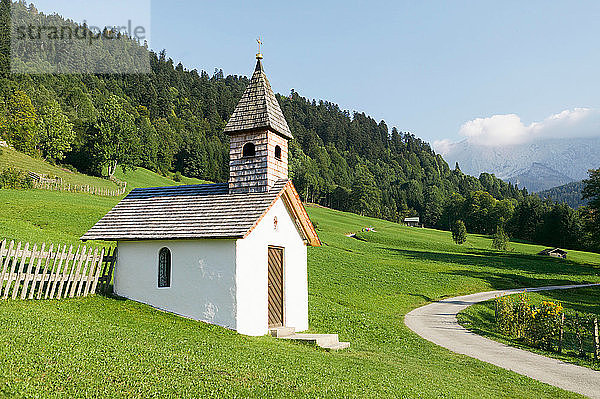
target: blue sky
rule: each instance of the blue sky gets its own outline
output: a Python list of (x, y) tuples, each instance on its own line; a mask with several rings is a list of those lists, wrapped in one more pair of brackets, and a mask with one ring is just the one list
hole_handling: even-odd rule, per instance
[[(600, 69), (600, 1), (400, 1), (390, 2), (368, 1), (237, 2), (227, 1), (151, 1), (151, 47), (156, 50), (166, 49), (168, 55), (188, 68), (204, 69), (211, 73), (216, 68), (222, 68), (225, 74), (250, 74), (253, 69), (257, 36), (263, 37), (264, 66), (275, 91), (286, 94), (293, 88), (303, 96), (333, 101), (345, 109), (362, 111), (378, 119), (430, 141), (470, 139), (474, 137), (482, 142), (494, 142), (495, 138), (535, 134), (600, 135), (600, 80), (598, 76)], [(115, 20), (146, 20), (148, 0), (91, 2), (87, 1), (41, 0), (33, 3), (42, 11), (56, 11), (75, 20), (103, 23)], [(567, 117), (564, 124), (551, 124), (562, 115)]]

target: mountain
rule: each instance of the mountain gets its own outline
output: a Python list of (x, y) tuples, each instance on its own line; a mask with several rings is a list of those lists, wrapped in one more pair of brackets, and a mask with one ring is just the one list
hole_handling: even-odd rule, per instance
[(538, 193), (538, 196), (543, 199), (551, 199), (558, 203), (565, 203), (575, 209), (587, 205), (589, 201), (582, 199), (584, 185), (584, 181), (576, 181), (578, 182), (573, 182), (546, 190)]
[(548, 188), (548, 186), (553, 187), (564, 185), (574, 181), (569, 177), (553, 169), (542, 163), (534, 162), (528, 167), (517, 171), (511, 176), (505, 179), (508, 181), (520, 187), (526, 187), (531, 192), (537, 192)]
[(483, 172), (493, 173), (498, 177), (507, 181), (520, 181), (519, 186), (525, 187), (530, 191), (535, 191), (547, 189), (573, 181), (586, 179), (588, 169), (600, 167), (600, 137), (595, 138), (580, 138), (548, 139), (536, 140), (526, 144), (505, 146), (491, 146), (474, 144), (466, 140), (448, 145), (441, 152), (445, 160), (452, 166), (458, 161), (462, 172), (476, 176)]

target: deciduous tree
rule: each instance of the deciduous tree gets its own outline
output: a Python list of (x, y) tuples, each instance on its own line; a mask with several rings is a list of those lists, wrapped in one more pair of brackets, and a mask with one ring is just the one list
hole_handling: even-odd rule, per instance
[(44, 157), (54, 160), (63, 160), (65, 153), (69, 151), (75, 138), (75, 133), (73, 130), (73, 126), (62, 112), (60, 105), (56, 100), (52, 100), (41, 109), (39, 121), (39, 147)]
[(14, 148), (22, 152), (33, 155), (38, 141), (37, 130), (38, 128), (37, 123), (38, 119), (36, 111), (27, 93), (21, 90), (16, 90), (9, 98), (6, 105), (6, 116), (3, 135)]
[(583, 192), (583, 199), (589, 199), (589, 207), (590, 211), (586, 228), (596, 249), (600, 249), (600, 169), (594, 169), (589, 171), (589, 178), (584, 181), (585, 186)]
[(90, 143), (92, 151), (91, 157), (94, 162), (96, 171), (101, 172), (102, 168), (107, 167), (107, 176), (112, 177), (118, 165), (125, 169), (134, 167), (137, 160), (139, 145), (136, 133), (136, 128), (133, 117), (124, 111), (123, 107), (118, 97), (113, 95), (106, 102), (102, 108), (96, 124), (95, 125), (90, 138)]

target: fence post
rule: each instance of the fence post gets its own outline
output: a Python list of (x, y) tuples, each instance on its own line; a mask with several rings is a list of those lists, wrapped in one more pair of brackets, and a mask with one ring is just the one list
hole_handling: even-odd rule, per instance
[(561, 315), (560, 326), (559, 335), (558, 352), (559, 354), (562, 353), (563, 346), (564, 332), (564, 327), (565, 315), (563, 312)]
[(494, 311), (495, 321), (497, 325), (499, 321), (499, 315), (498, 317), (499, 311), (499, 298), (501, 297), (496, 297), (494, 301)]
[(594, 319), (594, 350), (595, 348), (594, 356), (596, 360), (600, 360), (600, 341), (599, 334), (598, 319), (596, 316)]
[(585, 354), (583, 346), (583, 341), (581, 320), (579, 318), (579, 314), (575, 312), (575, 319), (576, 337), (578, 345), (578, 351), (580, 356), (582, 356)]

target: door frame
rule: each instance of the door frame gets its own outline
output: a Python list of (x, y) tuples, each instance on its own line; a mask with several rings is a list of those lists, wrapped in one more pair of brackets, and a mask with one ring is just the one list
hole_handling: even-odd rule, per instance
[(268, 245), (267, 248), (267, 307), (266, 311), (267, 315), (267, 328), (275, 328), (280, 326), (271, 326), (269, 322), (269, 287), (268, 289), (269, 281), (269, 250), (270, 248), (281, 250), (282, 256), (282, 264), (281, 269), (282, 279), (281, 277), (282, 285), (281, 289), (282, 291), (281, 299), (282, 297), (282, 319), (281, 326), (286, 326), (286, 291), (285, 286), (286, 282), (285, 273), (286, 269), (285, 254), (285, 247), (274, 245)]

